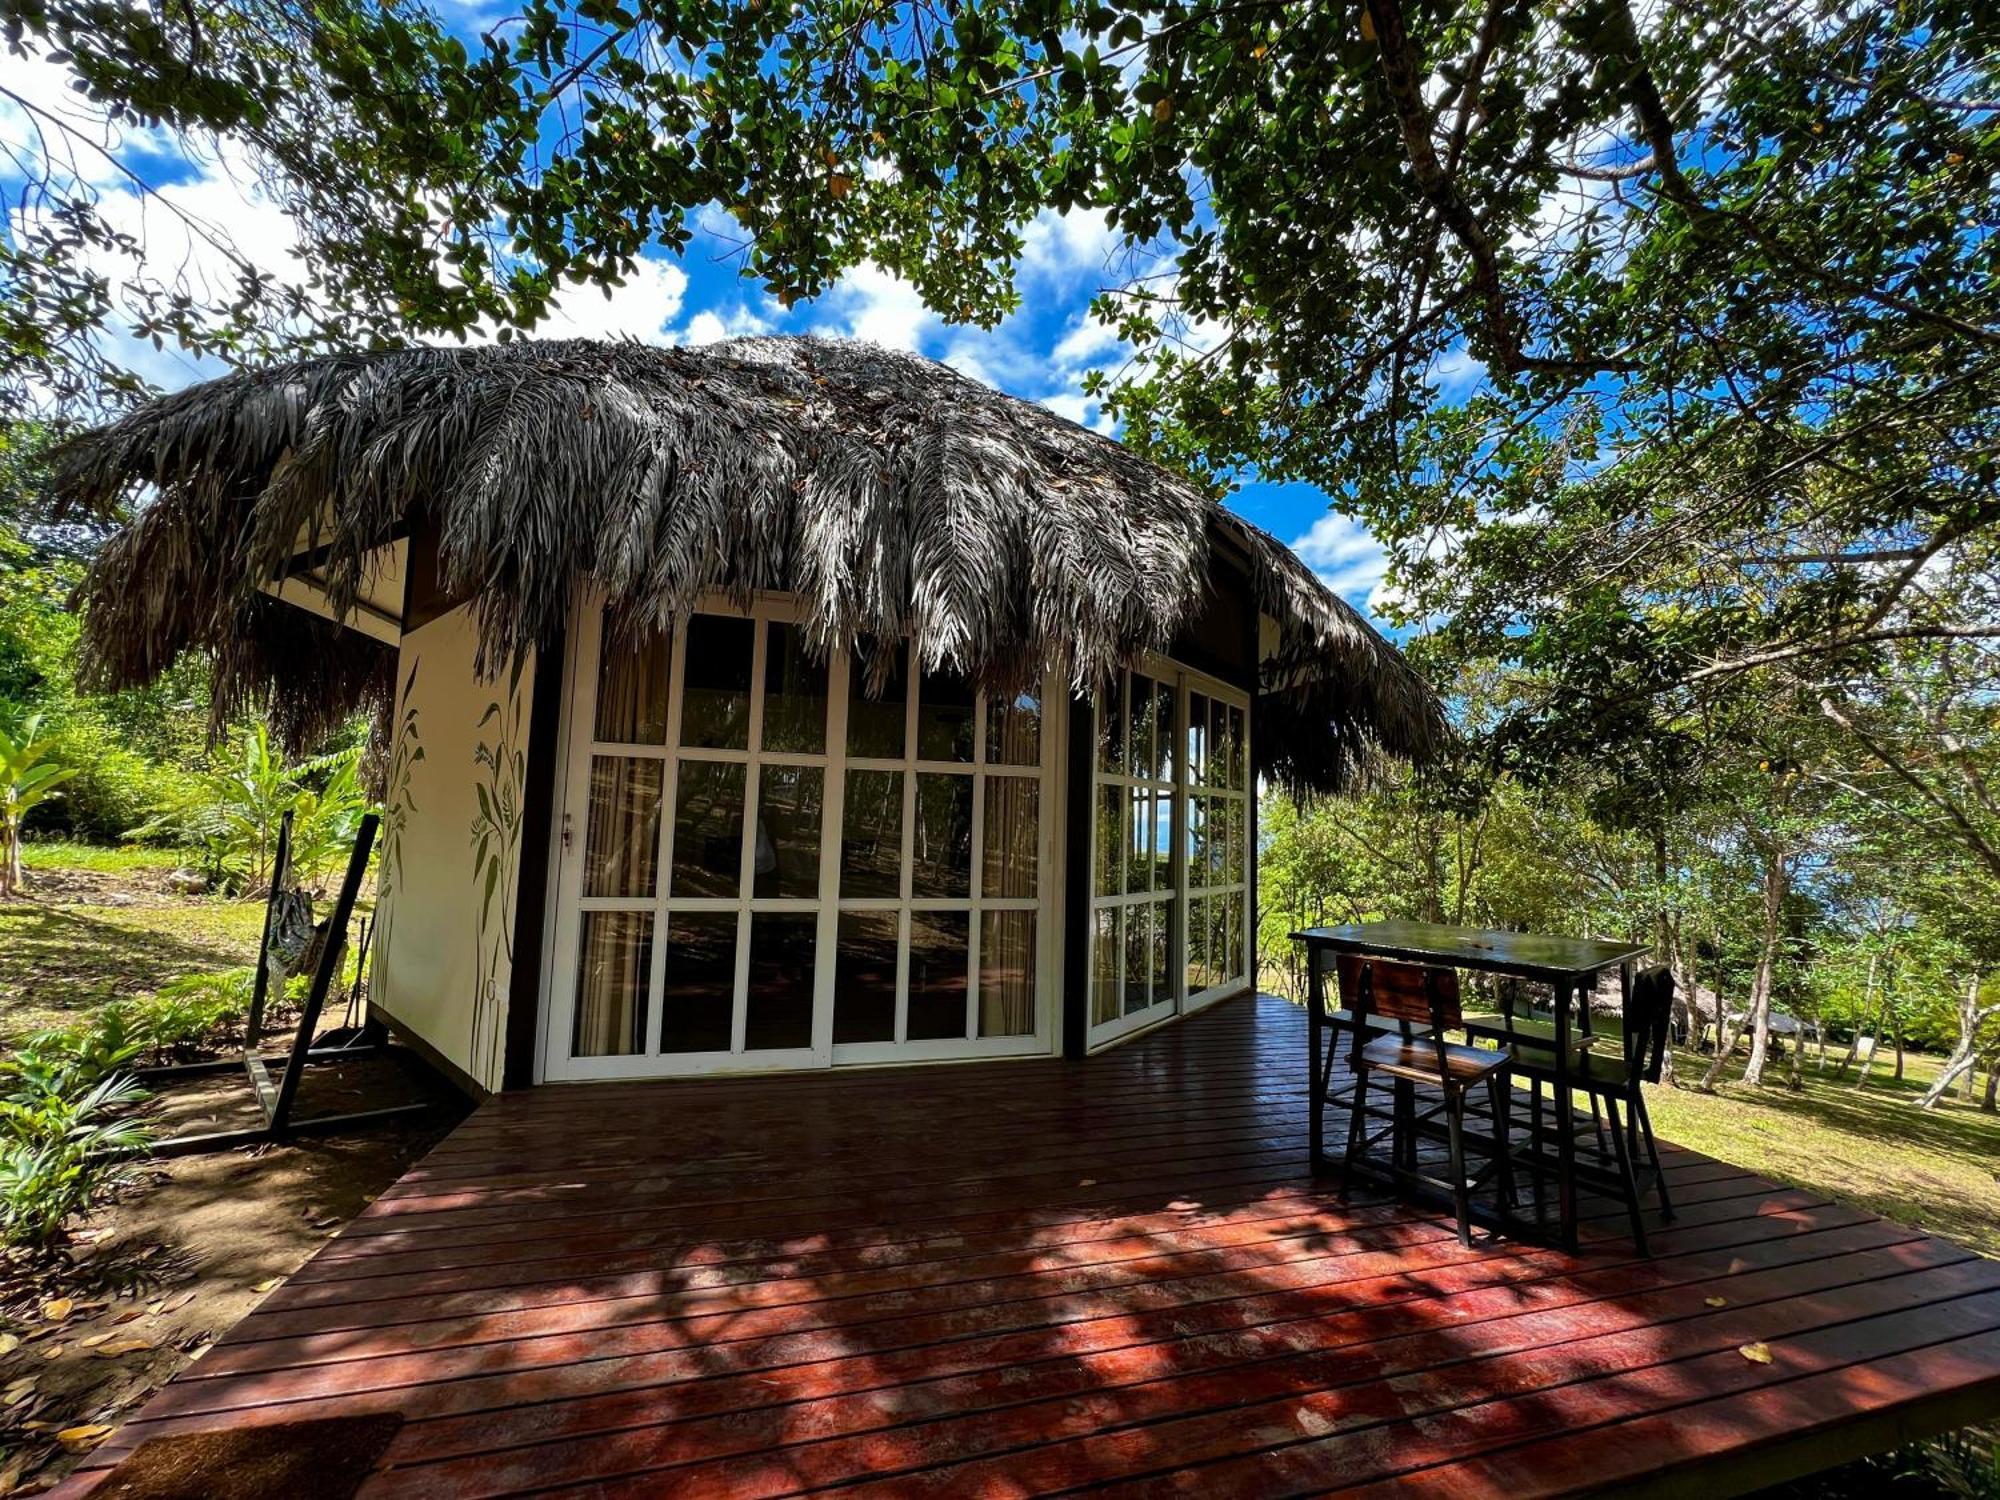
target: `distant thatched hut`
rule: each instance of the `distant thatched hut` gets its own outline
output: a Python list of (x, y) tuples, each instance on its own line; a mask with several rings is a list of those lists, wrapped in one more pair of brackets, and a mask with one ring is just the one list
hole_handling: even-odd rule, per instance
[(472, 1085), (1091, 1049), (1251, 983), (1257, 778), (1302, 791), (1339, 791), (1382, 755), (1424, 755), (1440, 730), (1436, 700), (1391, 646), (1276, 541), (1120, 446), (922, 359), (839, 342), (755, 339), (694, 351), (577, 342), (333, 357), (231, 377), (167, 397), (69, 447), (59, 481), (71, 501), (104, 510), (151, 486), (139, 519), (109, 545), (85, 588), (90, 659), (106, 684), (147, 682), (187, 650), (207, 653), (223, 709), (257, 705), (296, 740), (374, 702), (391, 727), (374, 1005)]

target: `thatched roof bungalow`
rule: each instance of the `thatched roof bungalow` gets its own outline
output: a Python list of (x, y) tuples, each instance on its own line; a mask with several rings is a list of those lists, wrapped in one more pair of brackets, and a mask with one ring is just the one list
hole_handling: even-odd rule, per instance
[(1348, 788), (1384, 756), (1423, 757), (1442, 731), (1436, 699), (1390, 644), (1274, 539), (1116, 443), (920, 358), (834, 341), (768, 338), (685, 351), (585, 341), (331, 357), (226, 378), (167, 397), (68, 446), (58, 481), (69, 502), (106, 512), (143, 495), (139, 517), (107, 547), (84, 588), (89, 663), (108, 686), (150, 681), (185, 651), (209, 656), (221, 710), (256, 708), (299, 740), (372, 703), (385, 712), (388, 773), (374, 1006), (469, 1085), (1091, 1050), (1251, 984), (1258, 779), (1308, 794)]

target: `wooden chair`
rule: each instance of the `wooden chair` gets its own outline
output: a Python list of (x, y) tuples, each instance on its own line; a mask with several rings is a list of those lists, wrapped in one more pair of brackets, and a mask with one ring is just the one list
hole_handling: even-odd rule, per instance
[[(1391, 1113), (1392, 1157), (1403, 1175), (1450, 1190), (1462, 1243), (1470, 1247), (1470, 1186), (1467, 1173), (1465, 1124), (1467, 1095), (1482, 1085), (1487, 1090), (1493, 1118), (1492, 1156), (1504, 1198), (1511, 1204), (1513, 1187), (1508, 1141), (1509, 1057), (1506, 1052), (1483, 1051), (1445, 1041), (1445, 1033), (1461, 1023), (1457, 972), (1342, 954), (1338, 965), (1342, 1001), (1354, 1018), (1350, 1062), (1354, 1077), (1344, 1169), (1350, 1183), (1368, 1145), (1367, 1120), (1381, 1114), (1369, 1104), (1368, 1089), (1379, 1076), (1392, 1082), (1395, 1098)], [(1441, 1098), (1449, 1152), (1449, 1179), (1443, 1182), (1417, 1171), (1417, 1085), (1435, 1087)], [(1387, 1035), (1373, 1035), (1378, 1021), (1392, 1022), (1398, 1029)]]
[[(1600, 1103), (1609, 1117), (1609, 1152), (1604, 1151), (1606, 1131), (1598, 1130), (1599, 1152), (1628, 1211), (1634, 1242), (1641, 1254), (1648, 1253), (1641, 1208), (1645, 1194), (1638, 1165), (1642, 1146), (1665, 1221), (1674, 1217), (1660, 1154), (1644, 1099), (1643, 1084), (1660, 1080), (1673, 1009), (1674, 984), (1671, 972), (1662, 965), (1642, 970), (1635, 978), (1625, 1012), (1623, 1056), (1592, 1052), (1571, 1063), (1570, 1084), (1591, 1096), (1594, 1120)], [(1540, 1082), (1555, 1080), (1555, 1052), (1518, 1041), (1510, 1047), (1514, 1071), (1539, 1091)], [(1624, 1120), (1619, 1117), (1619, 1104), (1626, 1106)]]
[[(1313, 1101), (1315, 1126), (1323, 1114), (1323, 1106), (1329, 1103), (1341, 1108), (1351, 1108), (1354, 1096), (1354, 1086), (1351, 1074), (1344, 1088), (1334, 1086), (1335, 1066), (1343, 1041), (1359, 1037), (1364, 1040), (1387, 1034), (1427, 1035), (1430, 1029), (1426, 1023), (1403, 1022), (1378, 1015), (1364, 1025), (1359, 1022), (1348, 998), (1349, 980), (1336, 979), (1342, 1002), (1337, 1008), (1322, 1011), (1322, 1022), (1328, 1031), (1320, 1076), (1327, 1081), (1322, 1097)], [(1335, 954), (1326, 952), (1313, 955), (1309, 960), (1318, 966), (1313, 994), (1316, 998), (1322, 993), (1325, 973), (1335, 968)], [(1316, 1127), (1313, 1138), (1318, 1141), (1320, 1132)]]

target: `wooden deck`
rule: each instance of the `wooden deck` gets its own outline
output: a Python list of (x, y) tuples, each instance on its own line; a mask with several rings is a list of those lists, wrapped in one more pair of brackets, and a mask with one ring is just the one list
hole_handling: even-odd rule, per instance
[(1517, 1242), (1463, 1250), (1442, 1215), (1317, 1183), (1305, 1173), (1304, 1013), (1286, 1002), (1246, 997), (1081, 1065), (1047, 1060), (769, 1079), (554, 1087), (492, 1099), (91, 1458), (95, 1473), (149, 1435), (389, 1410), (408, 1419), (362, 1494), (423, 1500), (580, 1488), (592, 1496), (777, 1496), (827, 1488), (887, 1495), (1017, 1495), (1085, 1489), (1208, 1497), (1378, 1491), (1521, 1497), (1632, 1487), (1719, 1497), (2000, 1408), (2000, 1267), (1941, 1240), (1685, 1151), (1671, 1155), (1679, 1218), (1642, 1261), (1620, 1237), (1621, 1210), (1593, 1202), (1580, 1257)]

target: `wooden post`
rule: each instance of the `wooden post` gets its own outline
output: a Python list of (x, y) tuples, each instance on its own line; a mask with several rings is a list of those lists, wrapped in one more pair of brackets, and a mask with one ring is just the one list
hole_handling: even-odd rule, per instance
[(321, 1010), (344, 951), (345, 934), (374, 843), (380, 820), (379, 815), (371, 812), (363, 818), (321, 950), (309, 994), (271, 1112), (269, 1133), (273, 1139), (283, 1139)]
[(282, 815), (274, 859), (272, 878), (268, 890), (262, 932), (256, 956), (253, 990), (246, 1021), (246, 1053), (255, 1053), (260, 1043), (268, 988), (268, 954), (276, 905), (282, 898), (283, 885), (288, 873), (290, 839), (294, 814), (288, 809)]

